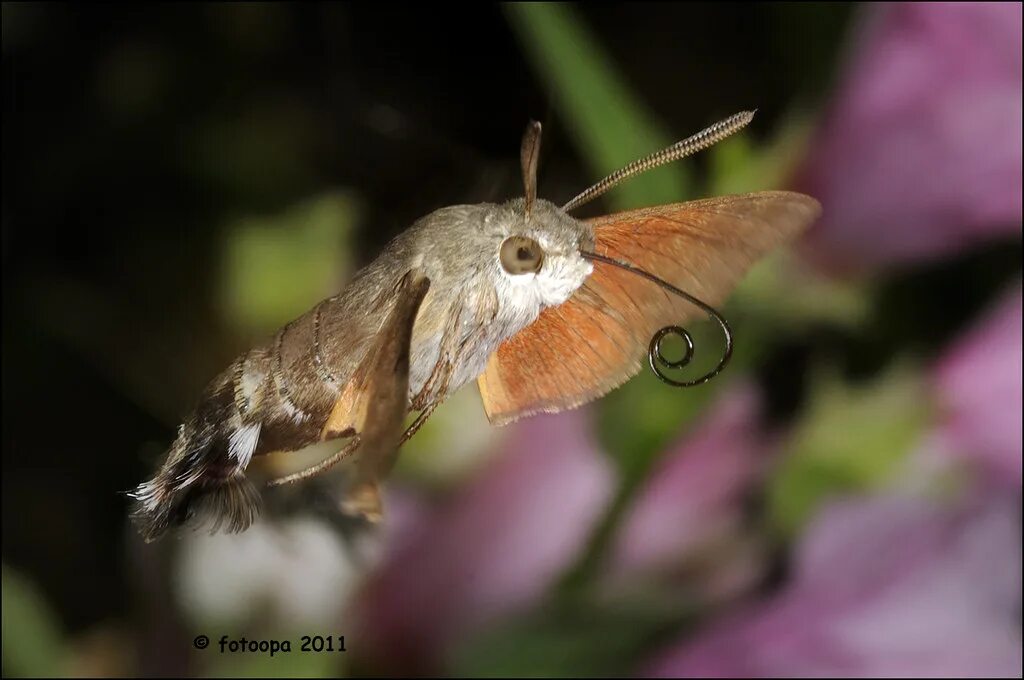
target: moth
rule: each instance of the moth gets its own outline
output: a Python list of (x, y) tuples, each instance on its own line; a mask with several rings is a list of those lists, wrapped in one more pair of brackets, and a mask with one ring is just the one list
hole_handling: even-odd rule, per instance
[[(806, 228), (821, 213), (819, 203), (806, 195), (777, 191), (733, 195), (653, 207), (582, 220), (569, 213), (627, 178), (708, 147), (750, 123), (754, 112), (742, 112), (619, 170), (560, 207), (535, 195), (541, 129), (538, 123), (529, 124), (520, 147), (525, 196), (504, 202), (443, 207), (420, 219), (398, 236), (340, 292), (282, 327), (269, 342), (245, 352), (209, 383), (193, 412), (183, 422), (157, 474), (129, 494), (136, 502), (132, 515), (144, 539), (153, 540), (180, 524), (208, 523), (212, 530), (244, 531), (258, 516), (262, 497), (245, 471), (256, 456), (299, 450), (321, 441), (338, 441), (337, 453), (308, 469), (269, 483), (275, 485), (303, 480), (351, 456), (353, 482), (343, 510), (376, 520), (380, 515), (379, 484), (393, 466), (399, 450), (449, 394), (476, 379), (487, 418), (498, 426), (535, 413), (573, 409), (612, 390), (640, 371), (646, 350), (652, 370), (672, 385), (693, 385), (709, 379), (722, 368), (732, 347), (728, 325), (715, 311), (753, 263)], [(696, 381), (673, 382), (658, 367), (677, 368), (693, 354), (692, 338), (678, 325), (703, 312), (718, 320), (728, 339), (727, 351), (716, 369)], [(681, 334), (689, 345), (685, 360), (670, 361), (661, 356), (661, 340), (667, 333)], [(419, 414), (406, 430), (401, 427), (414, 410)]]

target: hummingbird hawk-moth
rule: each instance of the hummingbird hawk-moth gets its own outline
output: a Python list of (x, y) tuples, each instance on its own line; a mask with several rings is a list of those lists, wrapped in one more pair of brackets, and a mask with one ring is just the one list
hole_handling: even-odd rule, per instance
[[(488, 419), (499, 426), (534, 413), (569, 410), (612, 391), (639, 371), (646, 347), (652, 369), (667, 383), (690, 386), (707, 380), (722, 368), (732, 348), (728, 325), (715, 310), (753, 263), (806, 228), (820, 213), (819, 203), (806, 195), (777, 191), (733, 195), (635, 210), (584, 220), (571, 217), (570, 211), (636, 174), (701, 150), (745, 126), (754, 115), (745, 111), (614, 173), (561, 207), (535, 196), (541, 125), (532, 122), (522, 140), (521, 162), (526, 195), (501, 204), (456, 205), (431, 212), (399, 235), (339, 293), (282, 327), (268, 343), (245, 352), (207, 386), (195, 410), (185, 419), (158, 473), (130, 494), (136, 503), (133, 515), (144, 538), (152, 541), (172, 527), (201, 520), (234, 532), (246, 529), (259, 514), (261, 496), (245, 473), (254, 456), (299, 450), (326, 439), (343, 443), (334, 455), (304, 471), (272, 481), (271, 485), (293, 482), (322, 472), (343, 458), (354, 457), (354, 483), (344, 508), (372, 519), (380, 515), (378, 483), (393, 466), (399, 446), (412, 436), (447, 395), (475, 378)], [(681, 383), (666, 377), (659, 367), (678, 368), (692, 355), (692, 338), (678, 325), (697, 312), (707, 312), (720, 323), (729, 344), (718, 367), (701, 378)], [(689, 347), (683, 360), (672, 362), (661, 356), (660, 342), (667, 333), (682, 334)], [(420, 413), (406, 430), (401, 427), (412, 410)]]

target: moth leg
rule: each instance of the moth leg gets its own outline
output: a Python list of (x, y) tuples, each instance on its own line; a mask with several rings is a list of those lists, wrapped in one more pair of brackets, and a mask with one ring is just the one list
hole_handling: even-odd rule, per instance
[[(450, 374), (451, 367), (447, 361), (439, 361), (419, 392), (411, 401), (411, 409), (416, 410), (422, 410), (427, 406), (429, 396), (433, 391), (436, 384), (443, 374)], [(430, 399), (431, 402), (440, 402), (442, 399)]]
[(276, 478), (267, 483), (267, 487), (274, 487), (292, 483), (313, 477), (326, 471), (355, 452), (361, 443), (358, 435), (352, 438), (348, 443), (337, 452), (331, 456), (311, 466), (304, 469), (288, 475)]
[[(438, 363), (427, 382), (413, 401), (413, 408), (420, 407), (421, 411), (415, 420), (407, 429), (399, 442), (399, 447), (412, 438), (419, 430), (436, 409), (446, 398), (451, 377), (453, 364), (459, 362), (465, 350), (470, 344), (467, 339), (456, 351), (453, 360), (442, 363)], [(439, 379), (441, 383), (441, 387), (436, 396), (428, 403), (424, 405), (423, 402)]]
[[(459, 326), (459, 319), (457, 315), (452, 315), (451, 320), (444, 331), (439, 349), (439, 358), (426, 382), (412, 400), (410, 408), (421, 411), (416, 419), (406, 430), (400, 439), (399, 447), (415, 435), (438, 406), (445, 400), (453, 371), (453, 366), (459, 362), (464, 345), (456, 346), (457, 331)], [(440, 382), (440, 389), (436, 388)]]
[(413, 325), (420, 306), (430, 286), (429, 280), (417, 271), (409, 271), (392, 291), (395, 301), (379, 333), (375, 349), (360, 366), (339, 399), (323, 430), (323, 439), (353, 433), (353, 439), (332, 456), (304, 470), (271, 481), (270, 485), (275, 486), (300, 480), (322, 473), (359, 449), (359, 462), (357, 473), (360, 478), (375, 479), (379, 476), (378, 467), (381, 458), (387, 459), (389, 452), (397, 447), (401, 434), (401, 425), (408, 411), (409, 357)]
[[(418, 416), (403, 434), (399, 442), (399, 447), (415, 435), (446, 397), (452, 373), (452, 360), (439, 360), (428, 379), (417, 395), (413, 398), (411, 408), (420, 410)], [(447, 354), (446, 348), (452, 334), (446, 332), (441, 348), (441, 356)], [(439, 381), (442, 386), (431, 399), (430, 395), (434, 392), (435, 386)]]
[(441, 402), (439, 400), (430, 403), (423, 408), (415, 420), (404, 432), (399, 442), (399, 446), (401, 446), (414, 436), (434, 411)]
[[(443, 376), (443, 387), (438, 398), (423, 406), (414, 422), (405, 430), (398, 443), (399, 448), (415, 435), (444, 399), (447, 394), (447, 388), (451, 374), (451, 365), (446, 362), (442, 370), (435, 369), (426, 385), (414, 401), (414, 404), (423, 398), (434, 381), (436, 376)], [(310, 467), (298, 472), (272, 480), (267, 486), (277, 486), (302, 480), (324, 472), (349, 456), (356, 450), (361, 442), (357, 434), (353, 439), (337, 452), (328, 458)]]

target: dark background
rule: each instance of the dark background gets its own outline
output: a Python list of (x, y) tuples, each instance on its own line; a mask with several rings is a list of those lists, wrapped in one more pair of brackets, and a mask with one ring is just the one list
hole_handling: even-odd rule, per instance
[[(126, 550), (126, 491), (146, 476), (203, 383), (254, 337), (225, 320), (216, 303), (222, 226), (235, 215), (274, 215), (315, 193), (346, 186), (358, 199), (360, 215), (353, 260), (363, 264), (391, 237), (428, 211), (447, 204), (503, 199), (519, 192), (518, 141), (528, 118), (546, 124), (540, 188), (545, 197), (564, 200), (593, 180), (500, 7), (470, 2), (455, 6), (362, 4), (210, 5), (177, 4), (3, 5), (3, 562), (32, 577), (70, 634), (132, 611)], [(818, 107), (832, 82), (852, 11), (847, 4), (586, 4), (576, 8), (633, 90), (677, 138), (739, 109), (759, 107), (757, 123), (747, 134), (757, 143), (789, 107)], [(852, 338), (828, 329), (774, 348), (792, 366), (823, 346), (853, 372), (872, 373), (894, 346), (936, 347), (1018, 271), (1018, 247), (1002, 245), (883, 282), (883, 318), (915, 321), (885, 326), (887, 335)], [(778, 396), (781, 410), (800, 399), (801, 377), (764, 367), (761, 378)], [(918, 305), (921, 290), (946, 291), (940, 303)], [(706, 161), (697, 157), (691, 163), (699, 175)]]

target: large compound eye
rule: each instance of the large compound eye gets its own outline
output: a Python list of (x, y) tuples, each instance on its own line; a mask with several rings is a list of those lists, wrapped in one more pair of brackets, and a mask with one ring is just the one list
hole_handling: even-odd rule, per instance
[(509, 274), (516, 275), (536, 272), (540, 270), (543, 260), (543, 251), (537, 242), (527, 237), (521, 236), (511, 236), (502, 243), (500, 250), (500, 260), (503, 267)]

